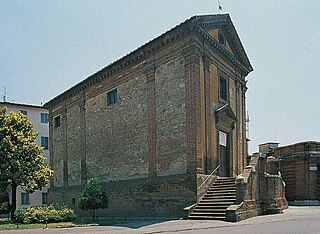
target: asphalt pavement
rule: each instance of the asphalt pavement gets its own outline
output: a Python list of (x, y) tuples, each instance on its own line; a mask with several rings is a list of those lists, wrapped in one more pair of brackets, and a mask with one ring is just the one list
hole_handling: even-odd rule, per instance
[(258, 233), (262, 233), (275, 234), (279, 233), (283, 234), (288, 233), (320, 233), (320, 206), (292, 206), (281, 214), (260, 216), (234, 223), (221, 221), (201, 220), (172, 220), (168, 221), (162, 220), (133, 220), (128, 223), (112, 226), (104, 226), (82, 227), (71, 228), (49, 229), (22, 230), (16, 231), (6, 231), (0, 232), (8, 234), (14, 233), (21, 234), (59, 234), (90, 233), (103, 234), (101, 233), (114, 234), (131, 234), (172, 233), (177, 233), (182, 234), (193, 233), (197, 234), (216, 233), (222, 234), (227, 233), (245, 234)]

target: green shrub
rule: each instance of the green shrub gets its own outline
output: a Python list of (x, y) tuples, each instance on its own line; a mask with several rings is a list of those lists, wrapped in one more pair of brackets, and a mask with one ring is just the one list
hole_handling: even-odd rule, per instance
[(71, 209), (69, 207), (55, 204), (52, 204), (52, 205), (40, 207), (31, 207), (26, 209), (20, 208), (15, 211), (16, 222), (23, 223), (48, 223), (59, 222), (72, 221), (76, 219), (77, 217), (74, 211)]
[(0, 206), (0, 211), (8, 211), (9, 209), (9, 203), (7, 202), (3, 202)]
[(15, 221), (19, 223), (23, 223), (24, 219), (26, 215), (26, 209), (22, 208), (18, 208), (15, 212)]

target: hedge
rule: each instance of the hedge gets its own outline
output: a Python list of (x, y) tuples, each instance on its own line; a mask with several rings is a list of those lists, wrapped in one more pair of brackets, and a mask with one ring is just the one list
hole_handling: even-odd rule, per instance
[(61, 222), (72, 221), (76, 219), (77, 217), (76, 213), (70, 208), (64, 205), (52, 204), (48, 206), (31, 207), (26, 209), (24, 208), (18, 208), (15, 212), (15, 221), (19, 223), (27, 223), (25, 224), (34, 223), (50, 223)]

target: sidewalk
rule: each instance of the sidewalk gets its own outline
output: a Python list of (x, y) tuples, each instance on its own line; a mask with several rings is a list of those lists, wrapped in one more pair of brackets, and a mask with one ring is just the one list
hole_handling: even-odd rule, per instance
[[(5, 231), (0, 233), (19, 233), (23, 234), (40, 233), (44, 234), (51, 233), (57, 234), (58, 233), (106, 233), (119, 234), (144, 233), (142, 234), (151, 233), (175, 233), (184, 232), (189, 233), (195, 232), (199, 233), (212, 231), (216, 230), (217, 232), (222, 231), (226, 228), (230, 228), (230, 230), (237, 228), (244, 228), (247, 226), (265, 224), (269, 224), (271, 227), (282, 222), (286, 223), (290, 223), (301, 220), (308, 220), (311, 218), (314, 220), (320, 220), (320, 206), (307, 207), (290, 207), (281, 214), (260, 216), (235, 223), (221, 221), (203, 220), (173, 220), (169, 221), (161, 220), (149, 220), (145, 221), (141, 220), (137, 220), (126, 224), (122, 224), (114, 226), (102, 226), (88, 227), (68, 228), (60, 229), (32, 230), (10, 231)], [(320, 223), (319, 225), (319, 234), (320, 232)], [(270, 229), (270, 233), (273, 233)]]

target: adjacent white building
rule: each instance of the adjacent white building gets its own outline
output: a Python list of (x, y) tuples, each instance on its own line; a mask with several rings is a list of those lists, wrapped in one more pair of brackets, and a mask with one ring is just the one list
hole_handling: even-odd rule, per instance
[[(7, 112), (13, 111), (14, 112), (20, 112), (26, 115), (30, 121), (34, 124), (34, 130), (39, 133), (36, 139), (37, 144), (43, 147), (43, 154), (47, 159), (44, 164), (49, 164), (49, 134), (48, 111), (41, 106), (8, 102), (0, 102), (0, 109), (7, 107)], [(48, 196), (47, 191), (48, 188), (46, 187), (41, 190), (35, 192), (31, 194), (27, 193), (19, 186), (17, 189), (17, 207), (24, 207), (37, 206), (47, 204), (47, 200)], [(10, 191), (8, 191), (10, 203), (11, 203), (11, 195)]]

